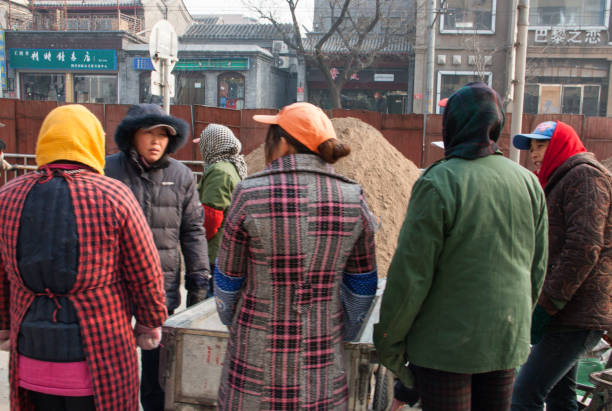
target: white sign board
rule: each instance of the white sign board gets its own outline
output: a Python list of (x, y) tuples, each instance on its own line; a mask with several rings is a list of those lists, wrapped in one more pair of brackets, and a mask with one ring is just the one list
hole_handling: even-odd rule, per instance
[(159, 20), (154, 26), (151, 32), (149, 43), (149, 48), (151, 60), (156, 70), (160, 70), (160, 59), (167, 59), (170, 63), (170, 72), (178, 59), (178, 37), (172, 25), (166, 20)]
[[(160, 96), (162, 96), (162, 88), (161, 71), (151, 71), (151, 81), (150, 94)], [(168, 80), (169, 92), (169, 97), (174, 97), (175, 91), (175, 76), (171, 73)]]
[(394, 80), (394, 74), (387, 74), (379, 73), (375, 73), (374, 76), (374, 81), (377, 82), (393, 82)]

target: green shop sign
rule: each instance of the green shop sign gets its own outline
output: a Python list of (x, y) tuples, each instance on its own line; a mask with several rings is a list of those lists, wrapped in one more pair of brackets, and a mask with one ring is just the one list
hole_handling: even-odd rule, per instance
[(21, 49), (11, 48), (9, 51), (9, 65), (14, 69), (41, 69), (64, 70), (70, 71), (75, 70), (81, 70), (94, 71), (98, 70), (111, 71), (117, 70), (117, 58), (115, 50), (104, 50), (96, 49), (92, 50), (76, 49)]
[(219, 71), (220, 70), (249, 70), (249, 58), (218, 59), (214, 58), (209, 59), (187, 60), (182, 59), (177, 62), (174, 68), (175, 71), (190, 71), (213, 70)]

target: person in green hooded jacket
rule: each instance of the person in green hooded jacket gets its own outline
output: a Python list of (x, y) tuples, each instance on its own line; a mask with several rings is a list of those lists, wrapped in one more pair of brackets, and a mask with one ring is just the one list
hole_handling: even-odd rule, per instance
[(375, 326), (374, 341), (380, 362), (396, 374), (406, 387), (416, 386), (424, 410), (505, 410), (509, 408), (516, 367), (525, 362), (530, 350), (530, 321), (544, 278), (548, 254), (546, 200), (537, 178), (526, 169), (504, 157), (496, 144), (504, 124), (504, 116), (498, 94), (484, 83), (470, 83), (449, 97), (443, 116), (443, 134), (445, 158), (428, 168), (415, 183), (395, 253), (389, 269), (386, 288), (382, 299), (379, 323)]
[[(222, 226), (226, 212), (231, 203), (233, 190), (238, 183), (247, 176), (247, 165), (241, 152), (242, 144), (228, 127), (218, 124), (211, 123), (203, 130), (199, 139), (194, 141), (199, 142), (200, 151), (203, 161), (204, 169), (202, 177), (198, 185), (198, 190), (205, 216), (204, 226), (208, 243), (208, 254), (212, 272), (214, 272), (214, 266), (223, 233)], [(208, 297), (212, 296), (213, 290), (212, 277), (208, 289)]]

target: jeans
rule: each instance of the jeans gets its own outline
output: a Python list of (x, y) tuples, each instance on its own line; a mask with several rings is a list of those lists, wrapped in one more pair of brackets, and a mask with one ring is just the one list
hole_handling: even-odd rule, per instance
[(595, 347), (603, 335), (603, 331), (589, 330), (561, 332), (551, 332), (545, 333), (541, 341), (533, 346), (527, 361), (521, 368), (515, 382), (512, 399), (511, 411), (521, 411), (542, 410), (545, 402), (548, 411), (558, 411), (563, 410), (574, 411), (578, 410), (576, 394), (577, 362), (581, 355)]

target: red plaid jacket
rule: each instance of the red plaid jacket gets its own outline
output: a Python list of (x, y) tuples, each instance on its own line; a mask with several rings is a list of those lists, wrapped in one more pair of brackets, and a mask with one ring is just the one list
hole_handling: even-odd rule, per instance
[[(132, 313), (141, 324), (150, 327), (159, 327), (167, 319), (159, 258), (150, 231), (139, 207), (129, 189), (115, 180), (87, 171), (80, 171), (75, 173), (64, 173), (73, 201), (79, 239), (79, 271), (75, 285), (68, 295), (78, 314), (84, 350), (93, 381), (96, 409), (101, 410), (138, 410), (138, 367), (136, 346), (131, 326)], [(11, 350), (9, 375), (11, 390), (11, 410), (31, 410), (32, 406), (24, 390), (19, 389), (17, 339), (21, 322), (34, 297), (33, 292), (26, 288), (19, 273), (16, 255), (20, 219), (25, 199), (33, 185), (51, 178), (50, 171), (45, 170), (14, 179), (0, 189), (0, 329), (10, 329)]]

